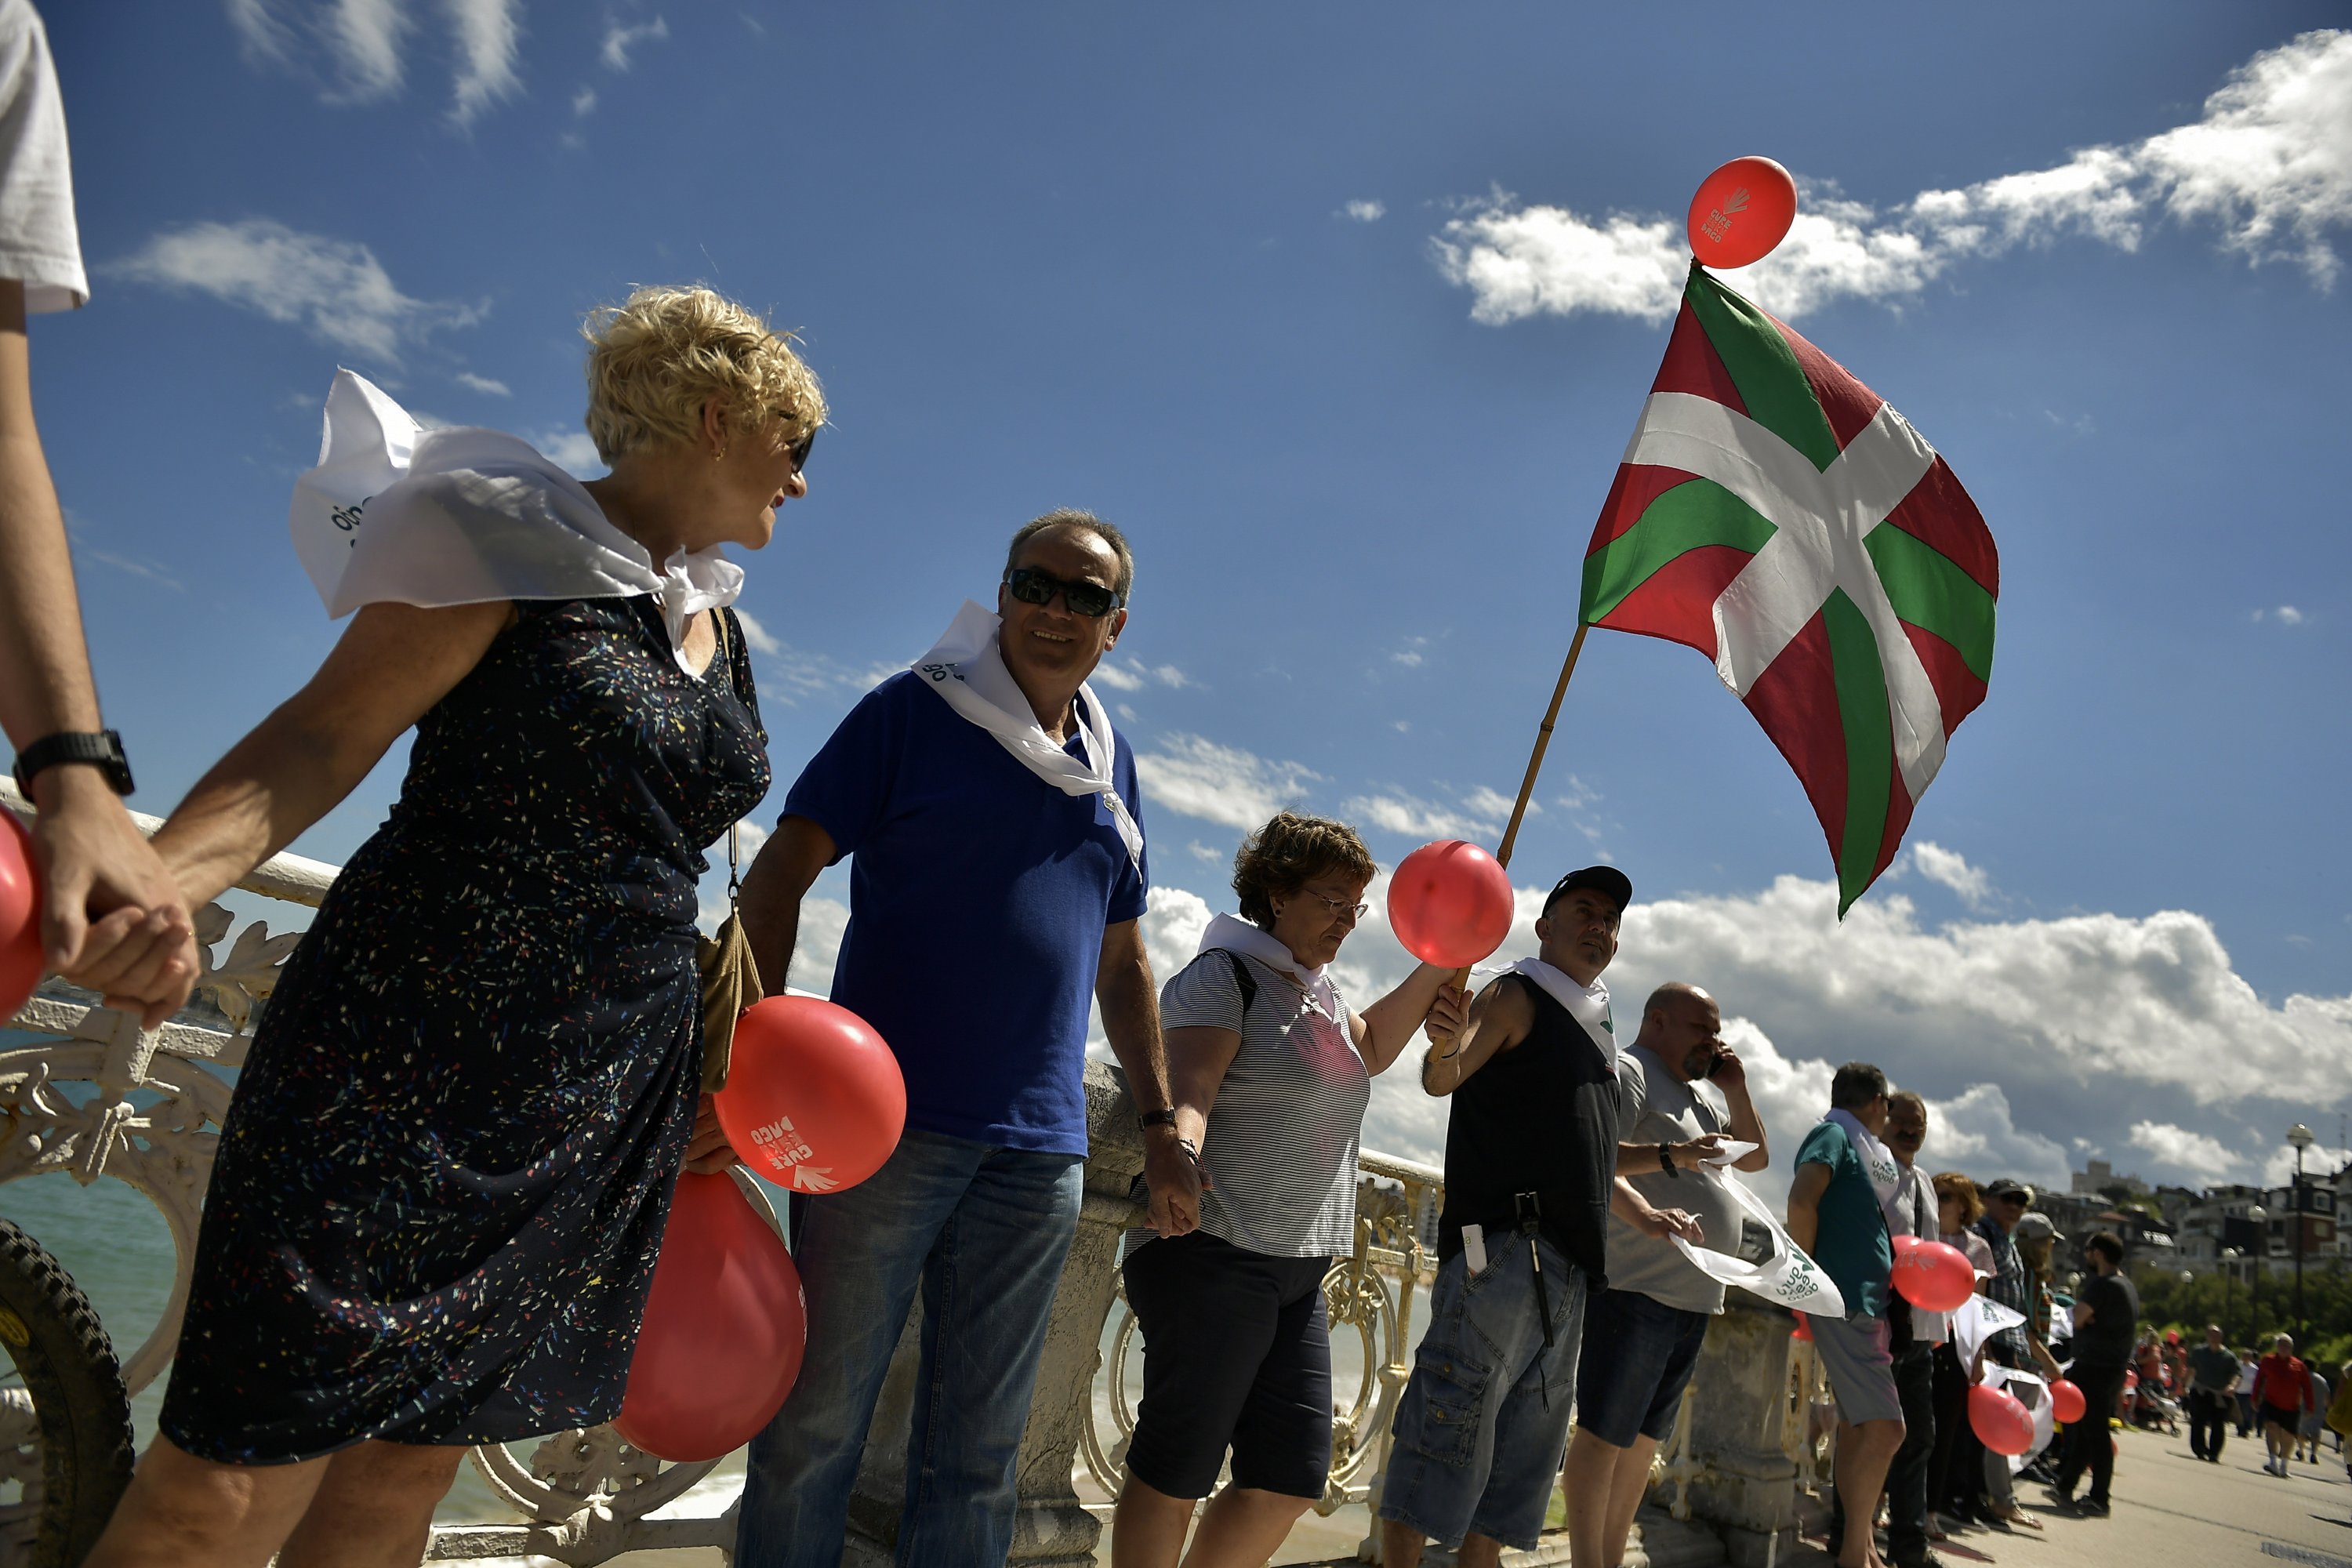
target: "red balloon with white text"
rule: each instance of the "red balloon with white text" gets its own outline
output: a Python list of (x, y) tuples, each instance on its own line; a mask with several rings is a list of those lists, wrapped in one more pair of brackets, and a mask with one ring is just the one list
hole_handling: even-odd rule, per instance
[(1516, 910), (1508, 874), (1491, 854), (1467, 841), (1444, 840), (1426, 845), (1406, 857), (1392, 874), (1386, 900), (1390, 922), (1400, 942), (1420, 961), (1444, 968), (1465, 968), (1489, 957), (1508, 936)]
[(42, 940), (43, 892), (31, 836), (13, 812), (0, 805), (0, 1026), (16, 1014), (36, 988), (47, 967)]
[(1706, 266), (1732, 269), (1754, 263), (1777, 247), (1789, 232), (1797, 210), (1797, 190), (1788, 169), (1770, 158), (1746, 155), (1723, 164), (1709, 174), (1696, 191), (1687, 214), (1686, 231), (1695, 257)]
[(614, 1430), (630, 1444), (657, 1457), (680, 1463), (719, 1458), (748, 1442), (772, 1420), (794, 1384), (805, 1348), (805, 1305), (796, 1268), (784, 1244), (729, 1175), (680, 1173)]
[(820, 1195), (843, 1190), (874, 1174), (893, 1152), (904, 1128), (907, 1093), (898, 1060), (879, 1035), (856, 1014), (822, 998), (787, 994), (767, 998), (742, 1013), (735, 1030), (728, 1081), (713, 1099), (718, 1121), (736, 1155), (757, 1174), (798, 1192)]

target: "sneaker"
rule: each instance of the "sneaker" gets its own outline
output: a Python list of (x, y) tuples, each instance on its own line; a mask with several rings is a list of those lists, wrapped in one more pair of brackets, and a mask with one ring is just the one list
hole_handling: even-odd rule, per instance
[(2108, 1518), (2110, 1513), (2109, 1505), (2105, 1502), (2084, 1499), (2074, 1505), (2078, 1516), (2087, 1518)]

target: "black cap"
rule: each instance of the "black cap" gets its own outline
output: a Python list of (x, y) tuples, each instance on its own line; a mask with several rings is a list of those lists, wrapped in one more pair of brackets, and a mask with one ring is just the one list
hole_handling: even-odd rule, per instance
[(1985, 1185), (1981, 1190), (1981, 1194), (1986, 1200), (2014, 1194), (2021, 1194), (2030, 1202), (2032, 1195), (2032, 1189), (2023, 1184), (2010, 1178), (1998, 1178)]
[(1570, 872), (1557, 883), (1547, 897), (1543, 908), (1547, 917), (1551, 907), (1567, 893), (1581, 888), (1601, 892), (1615, 902), (1621, 914), (1632, 903), (1633, 890), (1631, 881), (1622, 872), (1612, 867), (1603, 865), (1589, 867)]

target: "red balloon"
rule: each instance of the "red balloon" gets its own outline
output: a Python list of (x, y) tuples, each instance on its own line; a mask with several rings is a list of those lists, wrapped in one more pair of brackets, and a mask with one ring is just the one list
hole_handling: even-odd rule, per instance
[(1685, 223), (1692, 249), (1698, 261), (1721, 269), (1748, 266), (1772, 250), (1787, 235), (1797, 211), (1797, 190), (1788, 169), (1769, 157), (1745, 156), (1721, 165), (1706, 178), (1694, 196)]
[(31, 995), (47, 968), (41, 930), (43, 896), (31, 836), (11, 809), (0, 808), (0, 1025), (5, 1025)]
[(1908, 1235), (1898, 1235), (1891, 1237), (1893, 1254), (1898, 1263), (1912, 1250), (1919, 1245), (1920, 1238)]
[(2061, 1424), (2073, 1425), (2083, 1420), (2086, 1413), (2086, 1398), (2078, 1386), (2068, 1380), (2060, 1377), (2050, 1384), (2053, 1415)]
[(2033, 1423), (2032, 1415), (2019, 1400), (2005, 1389), (1980, 1384), (1971, 1386), (1969, 1393), (1969, 1417), (1972, 1430), (1988, 1449), (2005, 1456), (2021, 1455), (2033, 1445)]
[(1916, 1240), (1912, 1247), (1896, 1252), (1892, 1275), (1894, 1289), (1914, 1306), (1930, 1311), (1952, 1311), (1965, 1303), (1975, 1289), (1974, 1271), (1964, 1253), (1942, 1241)]
[(635, 1447), (673, 1462), (717, 1458), (746, 1444), (772, 1419), (795, 1383), (805, 1346), (805, 1304), (794, 1263), (781, 1239), (729, 1175), (680, 1173), (614, 1430)]
[(838, 1192), (867, 1178), (885, 1163), (899, 1141), (906, 1117), (906, 1089), (898, 1060), (881, 1037), (856, 1014), (821, 998), (788, 995), (767, 998), (743, 1013), (737, 1025), (728, 1082), (714, 1097), (717, 1118), (736, 1154), (755, 1173), (801, 1193)]
[(1493, 857), (1478, 846), (1461, 840), (1440, 840), (1424, 846), (1405, 858), (1391, 878), (1387, 897), (1390, 923), (1402, 944), (1421, 961), (1444, 968), (1465, 968), (1490, 956), (1508, 935), (1515, 914), (1515, 901), (1507, 873)]
[(1809, 1319), (1801, 1313), (1796, 1316), (1795, 1325), (1792, 1334), (1793, 1339), (1800, 1342), (1812, 1342), (1813, 1337), (1810, 1325)]

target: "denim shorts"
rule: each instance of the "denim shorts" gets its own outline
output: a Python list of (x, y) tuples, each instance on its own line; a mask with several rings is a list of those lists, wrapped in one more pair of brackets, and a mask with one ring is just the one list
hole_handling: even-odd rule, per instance
[(1417, 1350), (1414, 1369), (1399, 1405), (1378, 1513), (1453, 1546), (1473, 1531), (1514, 1549), (1535, 1547), (1567, 1444), (1587, 1289), (1586, 1276), (1546, 1239), (1538, 1243), (1553, 1343), (1546, 1346), (1528, 1241), (1507, 1232), (1488, 1241), (1489, 1267), (1472, 1278), (1460, 1253), (1442, 1264), (1432, 1294), (1430, 1325)]
[(1708, 1314), (1670, 1307), (1637, 1291), (1608, 1289), (1594, 1297), (1588, 1305), (1577, 1379), (1578, 1426), (1616, 1448), (1629, 1447), (1638, 1435), (1663, 1444), (1672, 1436), (1682, 1395), (1692, 1376), (1708, 1324)]

